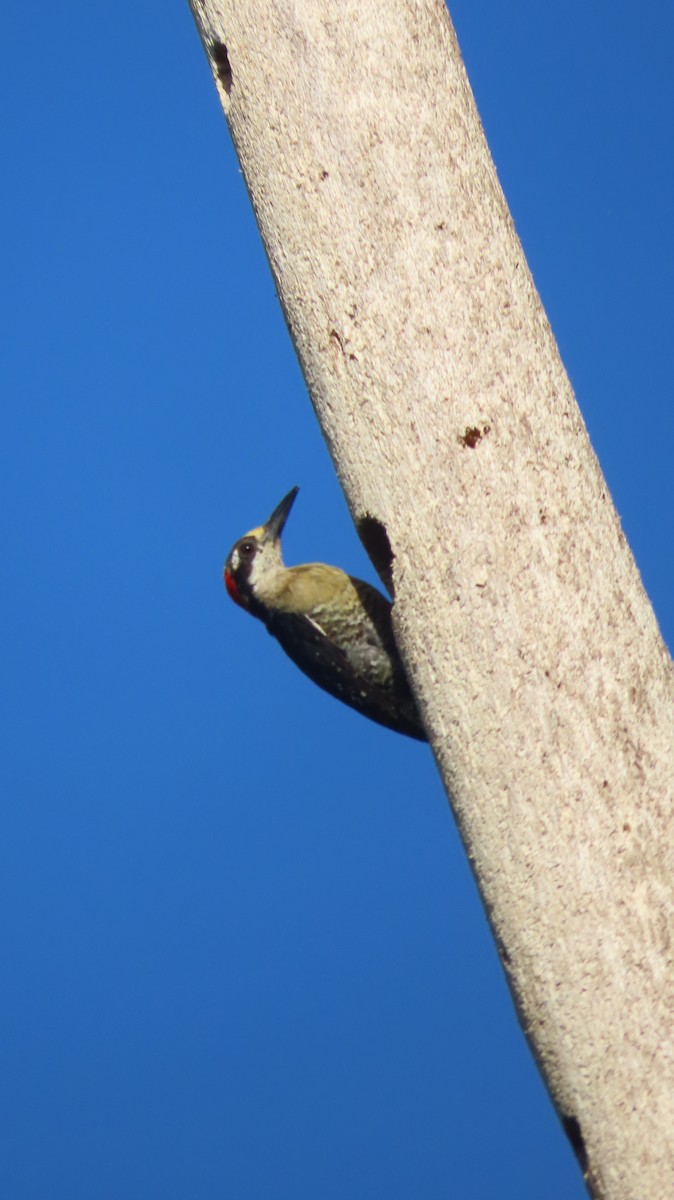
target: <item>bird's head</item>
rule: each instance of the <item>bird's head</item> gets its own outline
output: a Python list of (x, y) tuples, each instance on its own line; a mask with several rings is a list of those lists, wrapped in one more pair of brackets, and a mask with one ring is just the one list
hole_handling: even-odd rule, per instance
[(236, 541), (227, 558), (224, 569), (224, 583), (230, 597), (243, 608), (257, 616), (256, 607), (264, 606), (266, 588), (272, 584), (275, 574), (284, 569), (281, 550), (281, 535), (299, 488), (295, 486), (277, 506), (265, 524), (252, 530)]

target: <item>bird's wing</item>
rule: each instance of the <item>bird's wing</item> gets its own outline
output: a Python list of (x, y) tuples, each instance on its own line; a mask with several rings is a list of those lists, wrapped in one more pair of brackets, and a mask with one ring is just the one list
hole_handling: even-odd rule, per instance
[(365, 678), (355, 670), (344, 651), (327, 638), (319, 624), (306, 615), (275, 611), (266, 620), (268, 630), (278, 641), (291, 660), (317, 685), (356, 710), (386, 727), (425, 742), (426, 734), (414, 716), (414, 706), (410, 695), (410, 714), (403, 713), (388, 690)]

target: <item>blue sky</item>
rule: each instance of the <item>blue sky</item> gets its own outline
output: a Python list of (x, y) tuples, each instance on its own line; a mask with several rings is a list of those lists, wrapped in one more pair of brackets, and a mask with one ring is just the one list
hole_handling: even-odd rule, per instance
[[(366, 722), (310, 686), (259, 627), (227, 601), (221, 566), (232, 540), (263, 518), (293, 484), (302, 485), (284, 540), (289, 561), (323, 558), (371, 579), (295, 362), (214, 88), (186, 3), (46, 4), (27, 21), (25, 5), (6, 0), (2, 78), (2, 328), (0, 438), (3, 582), (0, 790), (0, 1192), (10, 1200), (344, 1200), (447, 1200), (578, 1200), (585, 1191), (519, 1029), (429, 750)], [(673, 643), (672, 457), (674, 92), (671, 71), (674, 11), (662, 0), (633, 5), (455, 0), (452, 12), (499, 174), (593, 441), (667, 641)]]

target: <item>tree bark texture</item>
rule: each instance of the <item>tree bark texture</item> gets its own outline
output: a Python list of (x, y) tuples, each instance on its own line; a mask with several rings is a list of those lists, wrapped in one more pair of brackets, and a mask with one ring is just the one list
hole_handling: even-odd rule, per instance
[(501, 952), (520, 1017), (595, 1196), (615, 1200), (661, 1200), (674, 1194), (674, 997), (673, 946), (674, 679), (672, 667), (593, 452), (496, 176), (443, 0), (191, 0), (312, 399), (363, 539), (384, 576), (391, 567), (398, 638)]

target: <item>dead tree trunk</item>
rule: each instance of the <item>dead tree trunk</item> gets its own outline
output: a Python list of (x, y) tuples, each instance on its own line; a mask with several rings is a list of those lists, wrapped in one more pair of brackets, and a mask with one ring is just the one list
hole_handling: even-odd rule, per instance
[(445, 6), (433, 0), (191, 0), (313, 402), (363, 538), (382, 573), (392, 575), (399, 640), (483, 896), (523, 1024), (595, 1195), (612, 1200), (659, 1200), (674, 1194), (674, 974), (672, 967), (674, 760), (674, 674), (591, 447), (497, 180)]

